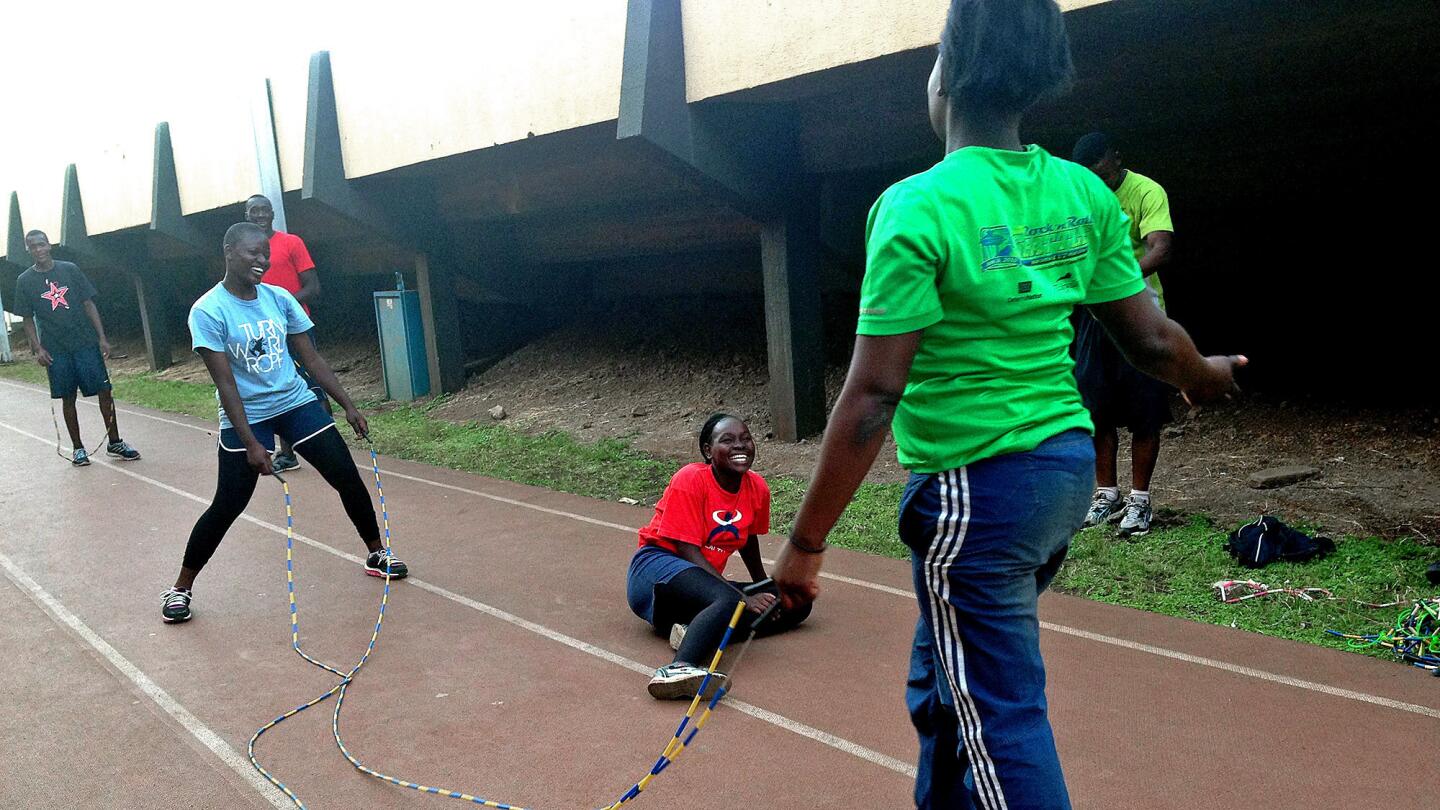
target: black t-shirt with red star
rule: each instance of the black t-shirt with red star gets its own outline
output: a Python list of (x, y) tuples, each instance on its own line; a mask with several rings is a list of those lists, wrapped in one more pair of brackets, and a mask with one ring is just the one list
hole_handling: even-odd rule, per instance
[(42, 271), (33, 265), (18, 277), (12, 312), (27, 319), (33, 318), (38, 328), (41, 345), (50, 353), (71, 352), (98, 344), (98, 338), (83, 306), (84, 302), (95, 297), (96, 291), (89, 279), (71, 262), (55, 261), (49, 271)]

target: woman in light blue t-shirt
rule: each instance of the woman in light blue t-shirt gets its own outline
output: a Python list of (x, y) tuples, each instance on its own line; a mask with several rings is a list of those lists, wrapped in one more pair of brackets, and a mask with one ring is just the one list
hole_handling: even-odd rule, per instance
[(372, 502), (334, 422), (296, 370), (297, 356), (324, 390), (343, 408), (348, 422), (357, 435), (364, 436), (369, 428), (330, 368), (305, 335), (314, 325), (290, 292), (259, 281), (269, 264), (270, 243), (264, 230), (252, 223), (237, 223), (224, 235), (225, 278), (193, 304), (188, 318), (193, 348), (202, 358), (216, 386), (219, 405), (218, 481), (214, 500), (192, 529), (176, 583), (162, 594), (162, 618), (171, 624), (190, 620), (193, 581), (250, 500), (259, 476), (273, 474), (271, 455), (277, 437), (285, 438), (336, 491), (368, 552), (364, 573), (375, 576), (406, 577), (409, 569), (383, 546)]

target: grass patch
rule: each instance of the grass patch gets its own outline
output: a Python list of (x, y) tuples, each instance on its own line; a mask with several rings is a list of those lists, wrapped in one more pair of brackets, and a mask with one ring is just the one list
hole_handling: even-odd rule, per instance
[[(162, 379), (148, 374), (112, 374), (113, 393), (117, 399), (155, 409), (205, 418), (216, 418), (217, 404), (214, 387), (190, 382)], [(45, 369), (33, 361), (17, 362), (0, 366), (0, 378), (29, 383), (49, 387)]]
[(367, 416), (378, 453), (498, 478), (612, 501), (622, 497), (644, 500), (657, 498), (674, 471), (670, 465), (641, 454), (622, 441), (609, 439), (591, 443), (580, 442), (558, 430), (532, 436), (499, 423), (451, 423), (431, 416), (425, 406), (409, 406), (369, 412)]
[[(904, 484), (881, 484), (865, 483), (860, 489), (827, 540), (837, 546), (894, 558), (909, 558), (909, 550), (898, 538), (898, 506)], [(789, 532), (804, 494), (805, 482), (787, 476), (767, 479), (772, 489), (772, 531), (778, 533)]]
[(9, 364), (0, 364), (0, 377), (17, 381), (27, 382), (44, 385), (48, 385), (48, 379), (45, 369), (33, 361), (26, 361), (22, 359), (23, 352), (15, 351), (16, 361)]
[[(1217, 527), (1203, 517), (1192, 517), (1185, 524), (1156, 530), (1132, 542), (1120, 539), (1111, 530), (1091, 529), (1078, 535), (1053, 586), (1056, 590), (1104, 602), (1330, 647), (1345, 648), (1348, 642), (1325, 633), (1327, 629), (1356, 633), (1374, 633), (1393, 622), (1401, 608), (1372, 609), (1356, 604), (1356, 600), (1379, 603), (1433, 596), (1435, 589), (1424, 581), (1425, 562), (1437, 552), (1412, 540), (1347, 537), (1338, 540), (1335, 554), (1305, 563), (1274, 563), (1256, 572), (1238, 565), (1221, 546), (1230, 529)], [(1228, 605), (1217, 600), (1211, 584), (1226, 579), (1252, 579), (1274, 586), (1330, 588), (1337, 599), (1308, 601), (1279, 594)], [(1370, 651), (1381, 657), (1389, 657), (1388, 651)]]
[[(1256, 573), (1238, 566), (1220, 546), (1228, 530), (1202, 517), (1191, 517), (1133, 542), (1120, 540), (1110, 530), (1089, 530), (1078, 535), (1053, 587), (1059, 591), (1100, 601), (1330, 647), (1347, 648), (1347, 642), (1324, 633), (1326, 629), (1369, 634), (1391, 624), (1401, 609), (1371, 609), (1355, 604), (1355, 600), (1375, 603), (1421, 598), (1436, 593), (1423, 579), (1424, 563), (1437, 552), (1414, 541), (1339, 537), (1337, 552), (1326, 559), (1303, 564), (1276, 563)], [(559, 431), (531, 435), (504, 424), (485, 422), (451, 423), (430, 414), (438, 402), (418, 405), (363, 402), (377, 447), (382, 454), (605, 500), (626, 497), (653, 504), (674, 472), (675, 463), (648, 457), (620, 439), (585, 443)], [(903, 484), (864, 484), (829, 540), (836, 546), (903, 559), (909, 552), (897, 537), (896, 513)], [(113, 378), (117, 398), (144, 406), (213, 420), (216, 410), (213, 386), (159, 378), (151, 374), (120, 374)], [(1325, 587), (1333, 591), (1337, 599), (1309, 602), (1281, 595), (1229, 605), (1217, 601), (1210, 584), (1227, 578), (1260, 580), (1272, 586)], [(770, 480), (773, 494), (772, 529), (787, 532), (803, 497), (804, 481), (778, 476)], [(0, 377), (44, 385), (45, 372), (32, 362), (0, 366)], [(1362, 650), (1381, 657), (1389, 656), (1384, 650)]]

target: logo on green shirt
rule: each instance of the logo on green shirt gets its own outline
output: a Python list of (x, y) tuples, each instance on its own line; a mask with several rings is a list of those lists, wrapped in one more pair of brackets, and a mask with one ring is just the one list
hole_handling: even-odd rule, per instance
[(982, 253), (981, 272), (987, 272), (1016, 267), (1021, 264), (1015, 255), (1015, 247), (1009, 226), (1002, 225), (981, 228), (980, 241)]
[(980, 230), (981, 271), (985, 272), (1020, 267), (1037, 268), (1084, 258), (1089, 252), (1089, 227), (1092, 221), (1089, 216), (1071, 216), (1061, 223), (1021, 228), (1018, 238), (1010, 227), (1005, 225), (985, 227)]

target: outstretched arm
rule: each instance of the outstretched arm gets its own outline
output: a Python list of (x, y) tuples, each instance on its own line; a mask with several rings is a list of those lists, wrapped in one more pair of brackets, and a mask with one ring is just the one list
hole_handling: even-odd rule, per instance
[(338, 403), (344, 411), (347, 421), (358, 437), (368, 437), (368, 421), (356, 408), (331, 368), (311, 343), (310, 338), (304, 333), (288, 334), (288, 344), (291, 352), (305, 367), (328, 395)]
[(1248, 359), (1240, 355), (1201, 357), (1187, 331), (1158, 308), (1148, 291), (1114, 301), (1088, 306), (1129, 361), (1137, 368), (1180, 389), (1187, 401), (1194, 405), (1226, 397), (1238, 391), (1233, 375), (1235, 369), (1247, 365)]
[(915, 331), (897, 336), (858, 336), (850, 369), (822, 441), (819, 463), (805, 495), (788, 542), (776, 564), (773, 574), (786, 609), (808, 603), (818, 596), (818, 579), (826, 537), (850, 502), (879, 453), (904, 390), (923, 331)]

